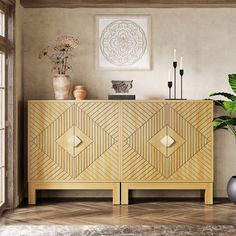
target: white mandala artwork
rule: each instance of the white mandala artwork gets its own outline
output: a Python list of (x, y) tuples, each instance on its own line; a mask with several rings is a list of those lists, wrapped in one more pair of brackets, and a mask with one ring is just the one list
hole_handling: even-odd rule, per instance
[(98, 16), (96, 20), (97, 22), (97, 66), (99, 69), (124, 70), (141, 70), (150, 69), (150, 51), (149, 53), (150, 43), (149, 16)]
[(124, 66), (131, 65), (135, 63), (141, 59), (146, 50), (147, 45), (147, 41), (146, 36), (143, 30), (139, 25), (134, 22), (130, 20), (124, 20), (118, 20), (111, 23), (104, 29), (101, 35), (100, 40), (100, 49), (104, 57), (112, 64), (120, 66)]

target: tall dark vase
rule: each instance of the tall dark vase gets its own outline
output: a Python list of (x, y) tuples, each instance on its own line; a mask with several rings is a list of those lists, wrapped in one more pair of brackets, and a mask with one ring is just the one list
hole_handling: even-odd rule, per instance
[(232, 176), (228, 182), (227, 186), (227, 190), (228, 196), (230, 200), (232, 203), (236, 204), (236, 176)]

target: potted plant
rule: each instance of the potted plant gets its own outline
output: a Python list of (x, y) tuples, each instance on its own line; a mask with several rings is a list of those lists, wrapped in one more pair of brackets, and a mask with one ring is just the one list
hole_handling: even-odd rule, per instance
[[(236, 116), (235, 118), (236, 110), (236, 74), (229, 74), (228, 76), (229, 80), (229, 84), (234, 93), (234, 94), (222, 92), (219, 92), (211, 94), (210, 96), (222, 96), (228, 99), (226, 100), (215, 100), (215, 105), (220, 106), (225, 110), (227, 114), (223, 116), (219, 116), (214, 118), (213, 122), (213, 126), (215, 130), (220, 129), (224, 129), (228, 131), (236, 138)], [(231, 202), (236, 203), (236, 176), (232, 176), (227, 185), (227, 192)]]
[(73, 49), (77, 47), (79, 43), (78, 39), (75, 38), (71, 36), (62, 36), (57, 38), (54, 45), (50, 46), (48, 46), (40, 51), (39, 58), (47, 57), (52, 64), (52, 68), (55, 74), (53, 78), (53, 86), (56, 100), (57, 99), (68, 99), (70, 94), (71, 86), (71, 79), (67, 72), (71, 69), (71, 65), (69, 63), (69, 59), (73, 56), (72, 53)]

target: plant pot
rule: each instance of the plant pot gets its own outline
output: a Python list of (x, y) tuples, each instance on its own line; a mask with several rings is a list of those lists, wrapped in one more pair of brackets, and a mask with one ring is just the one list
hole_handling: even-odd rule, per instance
[(59, 100), (60, 99), (64, 100), (69, 98), (71, 89), (71, 80), (70, 76), (61, 74), (60, 74), (53, 76), (53, 85), (55, 96), (55, 98)]
[(229, 198), (231, 202), (236, 204), (236, 176), (232, 176), (228, 182), (227, 187), (227, 193)]
[(75, 88), (73, 92), (74, 98), (75, 96), (76, 101), (83, 100), (86, 98), (87, 94), (87, 92), (85, 86), (80, 85), (76, 85), (78, 86), (75, 86)]

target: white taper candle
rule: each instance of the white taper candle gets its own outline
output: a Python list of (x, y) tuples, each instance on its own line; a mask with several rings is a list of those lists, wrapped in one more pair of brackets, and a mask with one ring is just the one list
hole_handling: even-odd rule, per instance
[(183, 69), (183, 57), (181, 57), (180, 60), (180, 69)]
[(168, 80), (170, 83), (171, 79), (171, 69), (169, 67), (168, 76)]
[(176, 49), (174, 49), (174, 60), (172, 61), (176, 62)]

